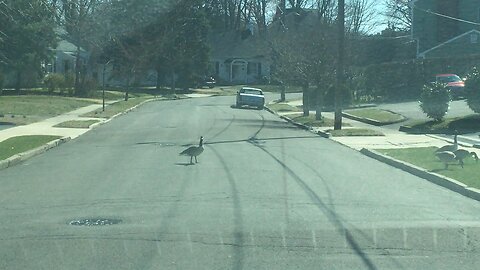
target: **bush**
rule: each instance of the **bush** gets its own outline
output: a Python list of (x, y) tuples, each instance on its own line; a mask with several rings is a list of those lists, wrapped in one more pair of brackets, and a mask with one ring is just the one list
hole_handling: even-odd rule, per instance
[(431, 83), (424, 85), (422, 90), (420, 98), (420, 106), (424, 113), (429, 117), (437, 121), (442, 120), (449, 108), (449, 104), (451, 100), (451, 94), (448, 88), (445, 84), (439, 83)]
[(63, 86), (65, 82), (64, 76), (62, 74), (52, 73), (50, 74), (48, 74), (44, 79), (44, 83), (50, 93), (52, 93), (58, 88), (64, 87)]
[(467, 75), (467, 79), (465, 83), (465, 90), (467, 101), (468, 106), (476, 113), (480, 113), (480, 74), (477, 68), (473, 68), (471, 72)]
[(79, 93), (76, 93), (77, 96), (84, 97), (89, 97), (93, 96), (97, 89), (98, 84), (96, 80), (92, 78), (87, 78), (82, 84)]

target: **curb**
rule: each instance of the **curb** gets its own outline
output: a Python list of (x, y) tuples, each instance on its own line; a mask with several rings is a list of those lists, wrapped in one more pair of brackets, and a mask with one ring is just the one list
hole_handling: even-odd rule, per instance
[(349, 119), (361, 122), (368, 124), (377, 126), (381, 126), (393, 124), (402, 122), (406, 120), (406, 117), (403, 116), (399, 114), (388, 110), (383, 110), (397, 115), (398, 115), (402, 117), (402, 119), (395, 121), (386, 122), (382, 122), (372, 119), (363, 117), (359, 117), (345, 112), (342, 112), (342, 116)]
[(58, 139), (50, 142), (44, 145), (28, 151), (21, 153), (15, 155), (7, 159), (0, 161), (0, 170), (6, 169), (10, 167), (12, 167), (21, 163), (33, 157), (37, 156), (46, 152), (51, 149), (61, 145), (71, 140), (71, 138), (69, 137), (63, 137), (65, 138)]
[(424, 169), (406, 162), (400, 161), (379, 153), (376, 151), (364, 148), (360, 150), (360, 153), (389, 165), (407, 172), (416, 176), (424, 179), (430, 182), (443, 187), (467, 197), (475, 200), (480, 201), (480, 190), (473, 188), (469, 187), (461, 182), (455, 180), (435, 173), (430, 172)]
[(312, 129), (312, 127), (296, 122), (289, 118), (285, 116), (279, 114), (272, 110), (267, 106), (264, 106), (265, 110), (292, 124), (302, 129), (310, 131), (324, 138), (330, 138), (331, 136), (331, 134), (326, 132), (320, 131), (321, 130), (315, 131)]
[[(89, 129), (93, 129), (98, 127), (99, 126), (106, 124), (116, 118), (122, 115), (126, 114), (143, 105), (146, 103), (159, 100), (163, 100), (162, 99), (156, 98), (151, 98), (153, 99), (146, 100), (138, 104), (133, 107), (126, 110), (122, 112), (118, 113), (107, 119), (102, 121), (102, 119), (100, 122), (92, 124), (89, 128)], [(101, 119), (100, 117), (99, 119)]]

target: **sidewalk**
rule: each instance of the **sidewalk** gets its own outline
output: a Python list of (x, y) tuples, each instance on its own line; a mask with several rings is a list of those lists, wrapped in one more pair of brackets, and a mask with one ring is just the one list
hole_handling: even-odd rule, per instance
[(53, 126), (67, 121), (71, 121), (80, 120), (80, 121), (91, 120), (105, 121), (107, 119), (99, 118), (93, 118), (81, 117), (81, 115), (94, 111), (102, 107), (101, 103), (84, 107), (58, 116), (27, 125), (14, 127), (3, 130), (0, 131), (0, 142), (10, 138), (19, 136), (30, 135), (51, 135), (65, 137), (69, 137), (73, 139), (89, 131), (89, 129), (65, 128), (57, 128)]
[[(376, 126), (353, 120), (347, 118), (343, 118), (342, 121), (351, 125), (351, 127), (343, 127), (343, 129), (356, 128), (362, 128), (379, 131), (386, 136), (355, 136), (331, 137), (330, 139), (357, 150), (361, 150), (362, 148), (373, 149), (394, 149), (403, 148), (426, 147), (440, 147), (453, 142), (453, 137), (450, 139), (441, 138), (441, 137), (424, 134), (417, 135), (405, 133), (397, 130)], [(287, 102), (287, 104), (295, 107), (303, 105), (301, 100), (292, 100), (294, 101)], [(334, 127), (313, 127), (313, 131), (323, 131), (332, 130)], [(322, 115), (327, 118), (334, 119), (334, 112), (322, 112)], [(474, 151), (480, 154), (480, 150), (472, 147), (471, 145), (463, 144), (464, 148), (468, 147), (470, 151)], [(293, 113), (277, 113), (281, 115), (288, 117), (288, 115)], [(310, 112), (314, 114), (315, 110)]]

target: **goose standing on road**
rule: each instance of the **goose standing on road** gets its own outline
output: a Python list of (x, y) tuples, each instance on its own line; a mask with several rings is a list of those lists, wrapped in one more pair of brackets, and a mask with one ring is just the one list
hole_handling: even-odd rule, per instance
[(186, 149), (180, 153), (181, 154), (179, 155), (190, 156), (190, 164), (193, 164), (193, 158), (195, 158), (195, 163), (198, 163), (197, 158), (204, 150), (203, 143), (203, 137), (204, 136), (200, 137), (200, 141), (198, 146), (192, 146)]
[(443, 146), (439, 148), (435, 151), (436, 153), (441, 152), (447, 152), (445, 151), (452, 152), (457, 151), (458, 149), (457, 134), (455, 134), (454, 137), (454, 143), (452, 144)]

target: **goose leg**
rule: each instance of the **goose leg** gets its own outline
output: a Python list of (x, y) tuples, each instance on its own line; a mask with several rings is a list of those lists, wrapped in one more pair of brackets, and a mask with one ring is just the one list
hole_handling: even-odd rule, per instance
[(198, 163), (197, 158), (197, 156), (195, 156), (195, 163)]
[(464, 168), (464, 163), (462, 159), (460, 159), (459, 162), (461, 167)]
[(193, 156), (191, 156), (190, 160), (190, 164), (193, 164)]

